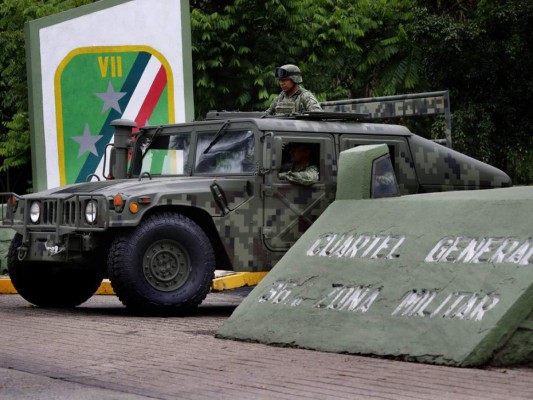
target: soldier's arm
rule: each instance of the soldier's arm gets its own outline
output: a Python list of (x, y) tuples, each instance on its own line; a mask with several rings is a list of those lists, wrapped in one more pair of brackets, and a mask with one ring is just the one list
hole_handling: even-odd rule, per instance
[(312, 93), (308, 91), (302, 99), (305, 107), (306, 112), (307, 111), (323, 111), (318, 101)]
[(319, 181), (319, 174), (317, 166), (310, 166), (304, 171), (295, 172), (291, 171), (284, 173), (284, 178), (289, 181), (293, 183), (298, 184), (305, 186), (309, 186)]

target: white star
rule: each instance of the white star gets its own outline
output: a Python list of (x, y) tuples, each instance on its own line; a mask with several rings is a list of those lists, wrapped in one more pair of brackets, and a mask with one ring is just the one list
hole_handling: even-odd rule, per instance
[(126, 92), (115, 92), (110, 80), (108, 84), (107, 92), (103, 93), (95, 93), (95, 95), (102, 99), (104, 103), (102, 109), (102, 113), (112, 108), (120, 113), (122, 112), (120, 106), (118, 102), (122, 97), (126, 95)]
[(71, 136), (72, 139), (80, 144), (80, 150), (79, 148), (78, 159), (86, 152), (90, 152), (98, 157), (98, 153), (95, 144), (97, 142), (104, 136), (100, 135), (92, 135), (89, 128), (88, 124), (85, 124), (85, 128), (82, 136)]

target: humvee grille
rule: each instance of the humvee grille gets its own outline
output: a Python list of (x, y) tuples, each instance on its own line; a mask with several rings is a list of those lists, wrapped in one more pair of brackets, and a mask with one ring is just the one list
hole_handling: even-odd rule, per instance
[(63, 219), (64, 223), (69, 225), (73, 225), (80, 214), (79, 210), (79, 206), (77, 209), (77, 203), (72, 201), (66, 201), (63, 206)]
[(57, 223), (57, 202), (55, 201), (47, 200), (42, 203), (42, 223), (46, 225), (53, 224)]
[(42, 201), (42, 219), (41, 223), (45, 225), (58, 225), (56, 224), (71, 226), (77, 226), (81, 216), (81, 208), (83, 202), (77, 201), (74, 199), (67, 200), (63, 202), (61, 215), (58, 214), (58, 208), (60, 210), (59, 201), (54, 199), (50, 199)]
[[(107, 199), (102, 195), (93, 195), (85, 193), (73, 195), (65, 199), (61, 198), (28, 199), (24, 209), (29, 211), (32, 201), (39, 201), (41, 204), (41, 215), (39, 223), (35, 224), (28, 223), (29, 228), (39, 227), (41, 229), (50, 229), (71, 231), (76, 230), (81, 230), (86, 231), (106, 229), (108, 224), (107, 213), (109, 209), (109, 205)], [(97, 219), (93, 224), (87, 222), (84, 215), (86, 206), (89, 201), (97, 201)], [(22, 219), (26, 221), (30, 221), (27, 217)]]

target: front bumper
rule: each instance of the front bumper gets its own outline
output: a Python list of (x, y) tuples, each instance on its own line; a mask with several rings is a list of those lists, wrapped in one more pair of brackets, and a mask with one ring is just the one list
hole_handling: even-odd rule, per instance
[(61, 236), (61, 242), (58, 243), (51, 240), (51, 234), (40, 232), (29, 232), (26, 239), (17, 250), (17, 256), (19, 260), (51, 262), (71, 262), (76, 259), (83, 258), (83, 252), (94, 251), (96, 244), (94, 237), (90, 234), (80, 234), (72, 233)]
[[(34, 197), (19, 196), (13, 193), (0, 193), (0, 228), (10, 228), (22, 235), (22, 244), (18, 251), (19, 259), (47, 261), (69, 261), (72, 257), (84, 251), (91, 251), (94, 246), (91, 233), (104, 231), (108, 229), (109, 200), (103, 195), (96, 195), (88, 193), (77, 193), (62, 197)], [(96, 217), (93, 223), (89, 223), (84, 215), (86, 204), (91, 201), (96, 203)], [(39, 202), (41, 212), (38, 221), (32, 222), (30, 218), (30, 207), (33, 202)]]

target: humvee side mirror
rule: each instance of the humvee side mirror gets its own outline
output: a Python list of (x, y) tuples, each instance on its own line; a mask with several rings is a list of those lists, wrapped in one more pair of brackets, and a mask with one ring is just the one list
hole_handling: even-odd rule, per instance
[(262, 156), (261, 173), (264, 174), (270, 172), (274, 167), (274, 163), (272, 158), (273, 138), (273, 132), (266, 132), (261, 138), (262, 146), (263, 144), (262, 151)]

